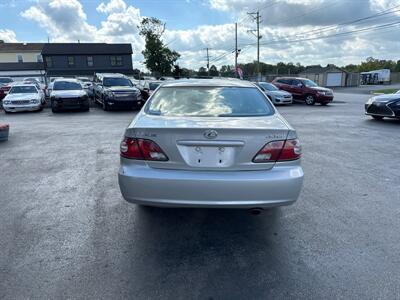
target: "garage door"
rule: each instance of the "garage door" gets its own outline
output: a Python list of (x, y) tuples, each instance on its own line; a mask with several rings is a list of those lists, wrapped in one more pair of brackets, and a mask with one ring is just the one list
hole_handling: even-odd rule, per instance
[(342, 77), (343, 73), (328, 73), (327, 76), (327, 82), (326, 86), (331, 87), (342, 86)]

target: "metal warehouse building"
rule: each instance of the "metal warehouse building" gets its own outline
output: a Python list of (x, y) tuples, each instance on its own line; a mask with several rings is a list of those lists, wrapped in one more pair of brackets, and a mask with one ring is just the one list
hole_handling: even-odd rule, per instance
[(300, 77), (308, 78), (316, 82), (318, 85), (328, 87), (334, 87), (355, 86), (359, 85), (359, 73), (350, 73), (343, 70), (329, 63), (325, 68), (319, 65), (307, 67), (304, 71), (299, 74)]

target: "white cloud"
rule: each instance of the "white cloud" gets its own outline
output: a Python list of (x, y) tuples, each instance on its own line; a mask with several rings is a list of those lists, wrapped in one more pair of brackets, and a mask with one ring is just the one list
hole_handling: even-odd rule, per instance
[(96, 27), (92, 26), (87, 23), (87, 17), (80, 2), (76, 0), (55, 0), (47, 1), (41, 0), (35, 5), (20, 14), (25, 18), (35, 21), (48, 32), (53, 41), (75, 41), (79, 40), (86, 41), (91, 40), (96, 31)]
[(17, 40), (15, 32), (11, 30), (7, 29), (0, 29), (0, 40), (3, 40), (5, 42), (17, 42)]
[(112, 0), (106, 4), (103, 1), (96, 9), (97, 11), (103, 13), (110, 14), (108, 13), (124, 12), (127, 8), (127, 7), (126, 3), (122, 0)]

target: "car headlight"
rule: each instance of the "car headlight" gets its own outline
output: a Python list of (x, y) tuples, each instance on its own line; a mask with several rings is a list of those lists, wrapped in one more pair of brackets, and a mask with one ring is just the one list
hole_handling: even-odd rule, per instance
[(114, 96), (113, 92), (109, 91), (107, 91), (106, 94), (107, 97), (111, 99), (115, 98), (114, 97)]
[(11, 101), (9, 100), (4, 100), (3, 103), (4, 104), (9, 105), (7, 104), (11, 104)]
[(374, 101), (374, 97), (371, 98), (365, 103), (369, 105), (373, 103)]
[(39, 102), (39, 100), (35, 99), (31, 99), (30, 102), (30, 104), (38, 104)]
[(327, 92), (323, 91), (318, 91), (318, 94), (322, 95), (326, 95)]

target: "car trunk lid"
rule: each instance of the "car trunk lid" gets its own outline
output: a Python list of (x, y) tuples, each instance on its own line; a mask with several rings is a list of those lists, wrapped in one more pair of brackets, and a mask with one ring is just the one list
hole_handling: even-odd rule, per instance
[(127, 137), (146, 139), (152, 140), (158, 144), (168, 157), (168, 161), (163, 162), (157, 161), (149, 161), (145, 162), (151, 167), (156, 168), (190, 170), (218, 170), (222, 171), (235, 170), (246, 170), (269, 169), (273, 167), (274, 163), (253, 163), (252, 160), (261, 148), (270, 141), (286, 139), (289, 129), (287, 125), (278, 114), (272, 116), (260, 117), (217, 117), (207, 118), (189, 117), (185, 118), (179, 117), (170, 117), (143, 115), (134, 120), (126, 132)]

